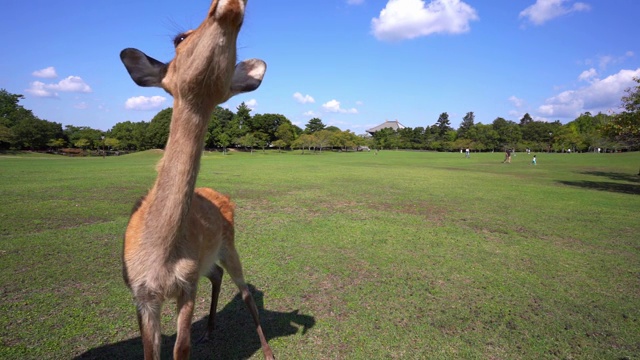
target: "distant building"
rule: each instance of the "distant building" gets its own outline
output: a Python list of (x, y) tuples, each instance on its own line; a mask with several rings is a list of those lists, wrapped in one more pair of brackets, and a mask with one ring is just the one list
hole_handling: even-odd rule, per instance
[(395, 121), (386, 121), (383, 123), (377, 126), (367, 130), (365, 131), (371, 135), (372, 135), (378, 131), (386, 128), (390, 128), (397, 131), (397, 130), (405, 128), (405, 126), (401, 124), (400, 124), (398, 120), (393, 120)]

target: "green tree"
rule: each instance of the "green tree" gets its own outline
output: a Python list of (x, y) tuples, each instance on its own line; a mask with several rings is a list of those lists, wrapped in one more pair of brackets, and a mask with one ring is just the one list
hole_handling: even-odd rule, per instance
[(300, 154), (304, 154), (305, 148), (308, 148), (311, 152), (311, 148), (316, 142), (315, 136), (312, 134), (302, 134), (292, 142), (292, 148), (298, 148), (302, 149), (302, 153)]
[(640, 113), (640, 77), (636, 77), (632, 79), (637, 85), (630, 87), (625, 90), (626, 95), (622, 97), (622, 106), (626, 112), (633, 113)]
[(252, 133), (254, 137), (255, 141), (255, 145), (261, 148), (262, 148), (263, 152), (264, 153), (267, 146), (270, 144), (269, 137), (267, 134), (260, 131), (256, 131)]
[(373, 134), (374, 143), (376, 148), (378, 149), (393, 148), (397, 143), (396, 139), (397, 135), (396, 131), (390, 128), (384, 128), (377, 131)]
[(472, 141), (471, 147), (479, 151), (484, 151), (495, 150), (499, 148), (499, 137), (498, 133), (494, 130), (492, 125), (486, 124), (476, 123), (469, 131), (468, 136)]
[(603, 140), (606, 136), (602, 134), (600, 130), (605, 123), (609, 121), (610, 116), (605, 114), (600, 113), (594, 116), (590, 112), (585, 112), (572, 121), (564, 125), (569, 127), (573, 133), (577, 133), (579, 140), (576, 146), (577, 150), (582, 151), (586, 151), (597, 148), (598, 146), (602, 145)]
[(450, 123), (449, 116), (447, 112), (442, 112), (444, 113), (441, 113), (435, 125), (437, 129), (437, 133), (438, 139), (443, 139), (447, 133), (449, 131), (453, 129), (450, 125)]
[(246, 134), (251, 132), (253, 128), (252, 123), (252, 117), (250, 113), (252, 110), (243, 102), (235, 109), (237, 110), (235, 114), (232, 119), (232, 129), (231, 131), (235, 136), (240, 137), (244, 136)]
[(47, 146), (56, 150), (65, 146), (66, 145), (66, 141), (62, 138), (57, 138), (59, 139), (50, 139), (50, 140), (47, 144)]
[(317, 118), (313, 118), (309, 120), (309, 121), (306, 125), (304, 132), (308, 134), (312, 134), (319, 131), (323, 130), (325, 127), (321, 119)]
[(425, 147), (425, 141), (424, 128), (420, 127), (412, 128), (408, 127), (397, 130), (398, 143), (400, 147), (407, 149), (420, 149)]
[(147, 128), (147, 139), (150, 147), (155, 148), (164, 148), (168, 140), (173, 109), (172, 107), (161, 110), (152, 119)]
[(4, 125), (0, 124), (0, 149), (8, 149), (11, 145), (11, 144), (15, 143), (15, 138), (11, 129)]
[(227, 133), (223, 133), (218, 136), (218, 142), (220, 146), (221, 146), (223, 150), (223, 154), (226, 155), (227, 151), (226, 150), (231, 143), (231, 138)]
[(65, 128), (64, 133), (69, 140), (70, 143), (74, 143), (80, 139), (86, 139), (89, 141), (88, 148), (95, 148), (99, 147), (102, 143), (102, 139), (101, 139), (104, 134), (101, 130), (94, 129), (87, 126), (80, 126), (66, 125)]
[(119, 142), (119, 149), (134, 150), (143, 150), (151, 148), (147, 139), (147, 130), (149, 122), (136, 122), (126, 121), (117, 123), (108, 131), (106, 136), (117, 139)]
[(227, 127), (223, 130), (229, 135), (231, 139), (235, 139), (234, 142), (241, 145), (239, 142), (235, 141), (241, 138), (246, 134), (251, 132), (251, 123), (252, 119), (250, 114), (251, 110), (243, 101), (237, 108), (237, 112), (233, 116)]
[(515, 122), (511, 121), (498, 117), (493, 121), (492, 126), (493, 130), (497, 133), (499, 138), (498, 141), (500, 146), (503, 147), (515, 148), (518, 144), (522, 138), (522, 132), (519, 126)]
[(14, 144), (19, 148), (36, 150), (47, 149), (47, 143), (52, 139), (64, 137), (61, 124), (39, 119), (34, 116), (21, 118), (11, 129), (14, 139)]
[(279, 125), (275, 133), (275, 138), (276, 136), (277, 141), (281, 141), (279, 148), (280, 147), (287, 147), (292, 143), (296, 136), (293, 126), (290, 122), (284, 122)]
[(106, 137), (104, 141), (104, 144), (107, 149), (118, 150), (120, 149), (121, 144), (119, 140), (115, 138), (110, 137)]
[(6, 148), (13, 147), (36, 150), (47, 149), (47, 144), (51, 139), (62, 138), (64, 137), (61, 124), (47, 121), (38, 118), (29, 110), (20, 105), (19, 101), (25, 98), (23, 95), (10, 93), (4, 89), (0, 89), (0, 148)]
[(90, 141), (89, 139), (81, 138), (82, 139), (78, 139), (74, 144), (75, 146), (84, 150), (90, 145)]
[(291, 124), (293, 129), (294, 135), (295, 133), (295, 138), (296, 138), (304, 133), (304, 130), (298, 126), (294, 124)]
[(253, 147), (257, 144), (257, 140), (253, 133), (246, 133), (246, 134), (237, 139), (237, 143), (242, 146), (246, 148), (250, 148), (250, 151), (252, 155), (253, 153)]
[(35, 118), (31, 111), (26, 109), (18, 103), (20, 100), (24, 99), (24, 95), (10, 93), (4, 89), (0, 89), (0, 124), (8, 128), (12, 128), (14, 126), (21, 120), (27, 118)]
[(467, 139), (467, 135), (470, 129), (474, 126), (475, 116), (473, 112), (468, 112), (463, 118), (463, 120), (457, 132), (457, 136), (458, 138)]
[(519, 125), (521, 126), (525, 126), (534, 121), (532, 117), (531, 117), (529, 113), (525, 113), (523, 117), (521, 119)]
[(624, 112), (615, 115), (604, 127), (603, 132), (612, 140), (621, 142), (634, 149), (640, 145), (640, 113)]
[(324, 147), (328, 146), (334, 134), (334, 133), (328, 130), (322, 130), (315, 132), (314, 135), (316, 139), (316, 144), (320, 151), (321, 152)]
[(276, 133), (280, 125), (291, 122), (283, 115), (277, 114), (256, 114), (252, 119), (251, 124), (252, 122), (252, 132), (259, 132), (263, 133), (267, 135), (266, 141), (270, 143), (278, 139)]
[(351, 131), (347, 130), (346, 131), (334, 132), (332, 137), (330, 141), (332, 146), (340, 147), (343, 151), (348, 151), (349, 148), (355, 148), (359, 142), (359, 137)]
[(278, 148), (278, 152), (281, 152), (281, 149), (287, 146), (287, 143), (284, 141), (280, 139), (278, 139), (272, 143), (272, 145)]
[(522, 138), (526, 141), (530, 148), (535, 151), (542, 151), (548, 149), (551, 139), (551, 134), (554, 132), (556, 127), (551, 123), (539, 121), (533, 121), (524, 126), (521, 127), (522, 134)]
[(205, 147), (211, 148), (222, 147), (224, 155), (226, 152), (226, 148), (230, 145), (232, 137), (234, 139), (235, 133), (230, 129), (232, 128), (231, 124), (233, 120), (234, 114), (233, 112), (227, 109), (217, 106), (212, 113), (210, 119), (207, 132), (205, 136)]
[(602, 131), (609, 139), (619, 142), (632, 149), (637, 149), (640, 145), (640, 78), (633, 78), (638, 85), (626, 89), (626, 95), (622, 97), (622, 107), (626, 110), (615, 115), (603, 126)]

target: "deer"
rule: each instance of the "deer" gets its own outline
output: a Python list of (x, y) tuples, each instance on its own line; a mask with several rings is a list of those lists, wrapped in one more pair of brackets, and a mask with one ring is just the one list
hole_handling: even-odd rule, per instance
[(178, 35), (174, 38), (175, 56), (169, 63), (163, 63), (134, 48), (125, 48), (119, 55), (133, 82), (142, 87), (160, 87), (173, 96), (173, 109), (169, 137), (162, 157), (157, 166), (157, 178), (146, 196), (139, 200), (134, 207), (125, 231), (122, 257), (124, 282), (131, 291), (135, 306), (145, 359), (160, 359), (161, 347), (161, 309), (165, 301), (175, 299), (177, 304), (177, 333), (173, 351), (173, 359), (188, 359), (191, 351), (191, 324), (194, 311), (198, 281), (201, 276), (207, 277), (212, 283), (211, 303), (206, 332), (200, 340), (208, 341), (213, 333), (217, 304), (223, 275), (226, 270), (237, 287), (253, 319), (265, 359), (275, 359), (262, 330), (256, 304), (245, 280), (239, 256), (234, 244), (234, 206), (229, 197), (209, 188), (195, 188), (205, 135), (210, 116), (215, 107), (237, 94), (252, 91), (259, 87), (266, 71), (266, 63), (258, 59), (251, 59), (236, 63), (236, 42), (243, 20), (247, 0), (212, 0), (206, 17), (197, 28)]

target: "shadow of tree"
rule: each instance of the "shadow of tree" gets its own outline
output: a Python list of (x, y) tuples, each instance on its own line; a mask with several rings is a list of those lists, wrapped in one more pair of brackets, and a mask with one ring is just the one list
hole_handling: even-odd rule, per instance
[[(210, 341), (205, 343), (196, 343), (197, 339), (206, 331), (207, 316), (203, 317), (192, 325), (192, 344), (191, 359), (246, 359), (250, 357), (257, 351), (261, 351), (261, 345), (251, 317), (239, 293), (225, 307), (216, 314), (216, 327)], [(298, 310), (287, 312), (277, 312), (264, 310), (263, 292), (257, 290), (253, 285), (249, 285), (259, 311), (262, 327), (268, 341), (274, 338), (295, 335), (302, 326), (302, 335), (316, 324), (313, 316), (299, 314)], [(80, 355), (74, 359), (122, 359), (143, 358), (142, 340), (139, 337), (107, 345), (92, 349)], [(173, 346), (176, 338), (175, 334), (171, 336), (162, 335), (162, 359), (171, 359)]]
[(559, 183), (566, 185), (585, 188), (590, 189), (602, 191), (606, 191), (627, 194), (640, 195), (640, 185), (628, 184), (612, 182), (606, 182), (588, 181), (584, 180), (582, 181), (559, 181)]
[(580, 174), (596, 176), (606, 177), (612, 180), (617, 181), (623, 181), (635, 183), (640, 183), (640, 176), (635, 174), (623, 173), (612, 172), (594, 171), (585, 171)]

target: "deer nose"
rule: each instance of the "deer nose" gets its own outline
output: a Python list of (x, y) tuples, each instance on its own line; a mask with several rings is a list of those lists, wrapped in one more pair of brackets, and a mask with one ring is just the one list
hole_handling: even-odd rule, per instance
[(209, 16), (216, 18), (219, 20), (229, 20), (235, 22), (241, 22), (243, 17), (246, 4), (248, 0), (213, 0), (211, 6)]

